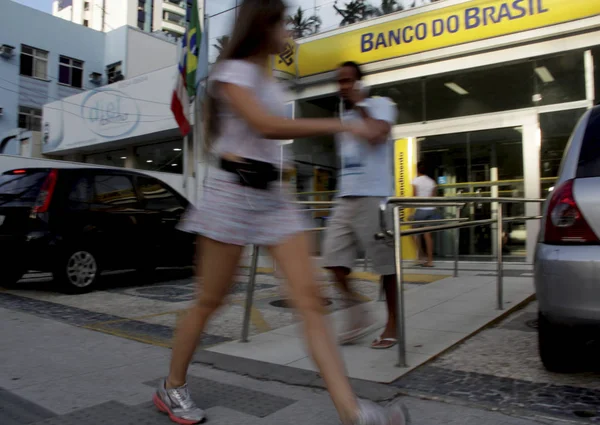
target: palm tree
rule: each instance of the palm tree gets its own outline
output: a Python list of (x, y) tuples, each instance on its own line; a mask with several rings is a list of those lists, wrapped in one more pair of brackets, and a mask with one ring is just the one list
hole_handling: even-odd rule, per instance
[(217, 49), (218, 53), (218, 58), (222, 55), (228, 44), (230, 40), (230, 38), (228, 35), (226, 35), (219, 37), (216, 40), (216, 44), (212, 45)]
[(321, 18), (315, 15), (306, 16), (303, 11), (299, 6), (296, 14), (290, 15), (286, 18), (286, 22), (290, 29), (292, 33), (292, 37), (295, 39), (304, 37), (313, 34), (317, 33), (320, 27), (321, 23)]
[(339, 26), (344, 26), (356, 23), (380, 15), (379, 11), (364, 0), (351, 0), (350, 2), (344, 4), (344, 9), (337, 8), (337, 0), (333, 7), (337, 11), (335, 12), (343, 17)]
[(382, 0), (381, 5), (379, 9), (380, 15), (386, 15), (397, 11), (401, 9), (400, 5), (398, 4), (397, 0)]

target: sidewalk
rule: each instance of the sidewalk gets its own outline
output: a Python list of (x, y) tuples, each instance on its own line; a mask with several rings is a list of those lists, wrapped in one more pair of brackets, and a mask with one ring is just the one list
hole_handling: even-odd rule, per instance
[[(149, 401), (155, 384), (166, 373), (170, 350), (125, 339), (12, 310), (0, 309), (0, 339), (3, 343), (0, 353), (0, 421), (3, 425), (135, 425), (166, 425), (170, 423), (166, 417), (157, 413)], [(280, 382), (258, 380), (196, 364), (191, 367), (189, 381), (196, 398), (208, 411), (210, 423), (217, 425), (267, 425), (300, 424), (328, 425), (339, 423), (328, 395), (321, 390), (288, 385)], [(450, 424), (471, 425), (534, 425), (533, 421), (507, 416), (500, 413), (406, 397), (401, 400), (410, 408), (415, 424), (424, 425)], [(397, 389), (379, 384), (371, 384), (354, 381), (354, 386), (358, 389), (373, 385), (366, 393), (387, 394), (388, 402), (396, 402)], [(251, 368), (253, 364), (237, 359), (238, 373), (244, 373), (244, 367)]]

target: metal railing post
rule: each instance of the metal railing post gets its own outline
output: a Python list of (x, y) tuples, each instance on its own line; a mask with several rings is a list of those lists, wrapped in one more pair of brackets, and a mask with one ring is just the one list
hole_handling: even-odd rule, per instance
[(250, 272), (247, 287), (244, 316), (243, 321), (243, 325), (241, 339), (242, 342), (248, 342), (249, 330), (250, 325), (251, 313), (253, 306), (253, 298), (255, 286), (256, 277), (259, 255), (259, 246), (254, 244), (253, 248), (252, 255)]
[(497, 306), (498, 310), (503, 310), (504, 306), (503, 293), (503, 254), (502, 250), (503, 246), (503, 218), (502, 203), (498, 203), (497, 214), (497, 282)]
[[(459, 243), (460, 231), (459, 227), (454, 230), (454, 270), (453, 275), (456, 279), (458, 276), (459, 251), (460, 246)], [(456, 219), (460, 219), (461, 208), (457, 207), (456, 208)]]
[(398, 367), (407, 367), (406, 358), (405, 322), (404, 311), (403, 273), (402, 270), (402, 257), (400, 211), (401, 206), (395, 205), (393, 209), (394, 231), (395, 259), (397, 294), (396, 318), (397, 324), (398, 352)]

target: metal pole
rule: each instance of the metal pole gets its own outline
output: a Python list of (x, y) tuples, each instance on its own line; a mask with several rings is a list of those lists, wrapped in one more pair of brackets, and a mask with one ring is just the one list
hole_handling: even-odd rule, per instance
[(499, 202), (497, 210), (497, 218), (496, 216), (497, 224), (497, 239), (496, 243), (497, 255), (497, 305), (498, 310), (503, 310), (504, 306), (503, 295), (503, 254), (502, 250), (503, 234), (503, 213), (502, 208), (503, 204)]
[[(458, 277), (458, 272), (459, 252), (460, 245), (459, 243), (460, 231), (459, 227), (454, 230), (454, 271), (453, 275), (455, 278)], [(461, 208), (457, 207), (456, 208), (456, 219), (460, 219), (460, 216)]]
[(253, 305), (253, 299), (257, 269), (259, 254), (259, 246), (254, 244), (253, 248), (252, 255), (250, 272), (248, 281), (245, 305), (242, 334), (241, 339), (242, 342), (248, 342), (249, 331), (251, 312)]
[(395, 258), (397, 292), (396, 320), (397, 324), (398, 350), (398, 367), (407, 367), (406, 360), (405, 322), (404, 313), (404, 298), (403, 287), (402, 264), (401, 228), (400, 217), (400, 206), (394, 206), (393, 210), (394, 230)]

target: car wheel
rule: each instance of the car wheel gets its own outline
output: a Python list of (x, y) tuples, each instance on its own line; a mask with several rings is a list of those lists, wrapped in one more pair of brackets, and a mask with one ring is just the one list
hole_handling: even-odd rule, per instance
[(70, 249), (61, 257), (53, 274), (55, 280), (65, 292), (72, 293), (85, 293), (94, 289), (100, 276), (100, 269), (98, 259), (91, 250), (85, 249)]
[(566, 327), (550, 322), (543, 314), (538, 313), (538, 342), (540, 358), (544, 366), (548, 371), (558, 373), (567, 373), (576, 372), (581, 360), (579, 354), (581, 350), (577, 340), (573, 335), (573, 331)]

